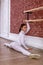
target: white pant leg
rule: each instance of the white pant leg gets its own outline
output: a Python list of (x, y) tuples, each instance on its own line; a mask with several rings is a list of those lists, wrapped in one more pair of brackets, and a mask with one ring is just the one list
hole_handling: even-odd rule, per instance
[(15, 50), (20, 52), (25, 55), (29, 56), (31, 53), (23, 48), (22, 46), (18, 45), (18, 43), (14, 42), (9, 43), (11, 44), (6, 43), (5, 45), (9, 47), (9, 48), (13, 48)]

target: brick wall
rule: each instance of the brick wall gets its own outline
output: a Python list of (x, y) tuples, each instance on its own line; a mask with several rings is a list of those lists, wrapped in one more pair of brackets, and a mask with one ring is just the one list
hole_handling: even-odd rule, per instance
[[(19, 30), (21, 23), (24, 23), (21, 21), (24, 21), (22, 20), (26, 18), (26, 14), (23, 13), (24, 10), (27, 10), (38, 7), (43, 6), (43, 0), (11, 0), (11, 20), (10, 29), (12, 30), (9, 30), (13, 33), (18, 33), (19, 31)], [(36, 23), (29, 23), (31, 28), (30, 31), (29, 33), (28, 31), (28, 35), (37, 36), (39, 37), (43, 37), (43, 22), (37, 22), (39, 23), (34, 22)], [(37, 12), (32, 13), (29, 17), (29, 19), (38, 19), (36, 18), (40, 19), (43, 18), (43, 11), (42, 10)]]

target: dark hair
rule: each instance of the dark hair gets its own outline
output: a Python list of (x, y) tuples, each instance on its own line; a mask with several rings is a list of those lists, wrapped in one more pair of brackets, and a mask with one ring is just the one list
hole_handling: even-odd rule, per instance
[(20, 33), (21, 29), (22, 28), (24, 28), (22, 27), (27, 25), (25, 24), (21, 24), (19, 31)]

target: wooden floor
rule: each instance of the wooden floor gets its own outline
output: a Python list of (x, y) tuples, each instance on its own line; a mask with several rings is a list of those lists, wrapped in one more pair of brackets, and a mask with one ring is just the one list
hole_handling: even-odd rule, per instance
[(29, 57), (25, 56), (20, 53), (18, 53), (18, 52), (14, 50), (4, 46), (4, 43), (8, 42), (9, 44), (11, 41), (6, 40), (2, 38), (0, 38), (0, 65), (43, 65), (43, 51), (41, 50), (39, 50), (34, 48), (30, 51), (33, 53), (37, 53), (41, 55), (41, 58), (37, 60), (35, 59), (30, 59)]

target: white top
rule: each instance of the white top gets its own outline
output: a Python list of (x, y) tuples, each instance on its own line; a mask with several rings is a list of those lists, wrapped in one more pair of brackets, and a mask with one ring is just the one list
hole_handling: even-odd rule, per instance
[(24, 31), (20, 31), (19, 36), (19, 40), (21, 46), (22, 44), (25, 48), (25, 35), (30, 29), (30, 27), (28, 23), (26, 23), (27, 25), (27, 31), (25, 33)]

